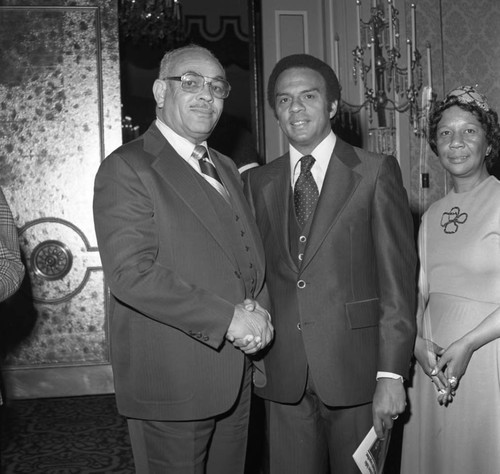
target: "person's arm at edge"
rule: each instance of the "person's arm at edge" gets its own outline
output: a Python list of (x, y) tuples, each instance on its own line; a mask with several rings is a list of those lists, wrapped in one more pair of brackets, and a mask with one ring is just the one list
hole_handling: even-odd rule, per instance
[(25, 274), (25, 269), (21, 259), (20, 250), (17, 231), (12, 214), (2, 190), (0, 188), (0, 301), (3, 301), (13, 294), (19, 289)]

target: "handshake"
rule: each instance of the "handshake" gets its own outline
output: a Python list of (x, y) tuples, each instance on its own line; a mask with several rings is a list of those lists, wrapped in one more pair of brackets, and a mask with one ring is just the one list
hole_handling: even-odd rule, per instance
[(247, 299), (242, 303), (236, 304), (233, 317), (226, 334), (226, 339), (231, 342), (234, 346), (248, 355), (253, 354), (265, 348), (273, 340), (274, 331), (269, 313), (255, 300)]

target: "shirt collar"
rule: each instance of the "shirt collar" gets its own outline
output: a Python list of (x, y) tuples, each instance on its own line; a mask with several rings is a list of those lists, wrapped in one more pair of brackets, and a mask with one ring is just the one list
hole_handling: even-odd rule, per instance
[[(314, 165), (311, 171), (320, 189), (322, 185), (332, 154), (336, 144), (336, 135), (331, 131), (316, 148), (310, 153), (316, 160)], [(297, 166), (299, 161), (304, 155), (291, 145), (289, 145), (292, 187), (293, 186), (300, 173), (300, 166)]]
[(259, 163), (255, 162), (250, 162), (252, 163), (245, 164), (238, 168), (238, 170), (240, 174), (248, 170), (259, 166)]
[[(186, 161), (190, 163), (192, 162), (197, 163), (197, 160), (191, 157), (192, 154), (196, 145), (186, 139), (175, 132), (167, 125), (157, 117), (155, 122), (158, 128), (162, 134), (167, 140), (177, 153)], [(206, 141), (204, 141), (198, 145), (204, 145), (208, 152), (208, 147)]]

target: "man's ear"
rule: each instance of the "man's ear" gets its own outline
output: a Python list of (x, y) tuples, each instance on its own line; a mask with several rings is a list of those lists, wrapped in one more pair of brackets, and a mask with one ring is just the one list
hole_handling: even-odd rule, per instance
[(336, 114), (338, 106), (338, 102), (336, 99), (335, 101), (331, 103), (331, 107), (329, 116), (331, 120)]
[(153, 85), (152, 91), (158, 108), (162, 108), (164, 104), (164, 102), (166, 91), (166, 81), (160, 79), (156, 79)]

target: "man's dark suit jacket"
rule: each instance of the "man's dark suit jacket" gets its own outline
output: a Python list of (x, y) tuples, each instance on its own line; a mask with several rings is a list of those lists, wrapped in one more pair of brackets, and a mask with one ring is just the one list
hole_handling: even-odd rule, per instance
[[(243, 302), (246, 294), (229, 237), (207, 195), (207, 185), (176, 152), (154, 124), (142, 137), (119, 148), (103, 161), (96, 177), (94, 204), (95, 225), (104, 272), (111, 292), (110, 311), (111, 353), (118, 409), (121, 413), (132, 418), (159, 420), (182, 420), (207, 418), (226, 411), (233, 405), (239, 393), (244, 366), (244, 354), (224, 339), (233, 315), (235, 304)], [(257, 267), (256, 296), (263, 285), (264, 269), (262, 244), (250, 210), (243, 194), (241, 180), (232, 160), (210, 149), (211, 156), (232, 198), (236, 220), (242, 220)]]
[(373, 154), (351, 146), (337, 138), (320, 196), (311, 225), (301, 267), (290, 252), (289, 225), (291, 194), (290, 162), (288, 153), (265, 166), (251, 170), (246, 177), (246, 192), (263, 239), (266, 257), (266, 281), (271, 300), (270, 310), (275, 330), (275, 340), (264, 358), (267, 384), (256, 391), (261, 397), (283, 403), (297, 403), (304, 392), (308, 366), (321, 401), (330, 406), (350, 406), (370, 402), (374, 394), (377, 370), (391, 372), (407, 377), (412, 353), (415, 331), (416, 260), (412, 218), (397, 161), (392, 157)]

